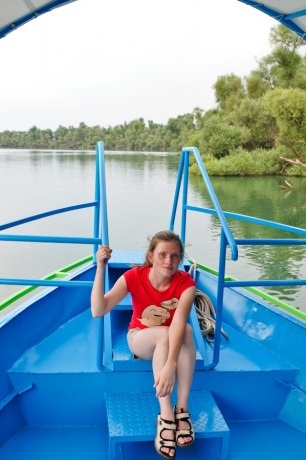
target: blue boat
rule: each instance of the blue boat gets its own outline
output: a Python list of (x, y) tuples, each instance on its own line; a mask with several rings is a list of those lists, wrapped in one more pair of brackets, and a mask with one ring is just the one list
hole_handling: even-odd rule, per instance
[[(0, 459), (11, 460), (73, 460), (157, 458), (154, 444), (156, 417), (159, 409), (153, 386), (152, 361), (135, 359), (128, 348), (126, 334), (132, 308), (130, 296), (125, 297), (105, 318), (93, 319), (90, 308), (90, 295), (96, 268), (96, 251), (100, 244), (108, 245), (107, 192), (105, 177), (104, 145), (101, 140), (96, 147), (96, 183), (93, 201), (44, 212), (0, 225), (0, 242), (15, 242), (69, 244), (85, 244), (91, 248), (91, 255), (41, 279), (0, 278), (0, 284), (24, 286), (22, 290), (1, 303), (0, 332)], [(216, 271), (185, 257), (180, 268), (191, 273), (201, 294), (200, 301), (195, 301), (189, 318), (196, 346), (196, 363), (189, 408), (196, 435), (196, 442), (187, 449), (178, 449), (177, 458), (194, 458), (232, 460), (305, 460), (306, 449), (306, 314), (273, 298), (257, 288), (261, 286), (301, 286), (306, 284), (306, 279), (266, 280), (238, 280), (226, 275), (226, 254), (239, 263), (239, 246), (306, 246), (306, 230), (256, 218), (228, 213), (222, 209), (198, 150), (194, 146), (182, 149), (172, 207), (169, 211), (168, 229), (173, 230), (179, 225), (181, 240), (185, 242), (188, 215), (201, 212), (204, 217), (216, 216), (220, 226), (220, 242), (219, 265)], [(8, 230), (28, 222), (89, 207), (94, 210), (93, 237), (80, 237), (9, 234)], [(107, 291), (126, 270), (143, 262), (144, 253), (139, 251), (114, 251), (105, 272), (105, 285)], [(190, 156), (196, 162), (213, 204), (212, 208), (201, 208), (188, 202), (188, 188)], [(239, 219), (252, 224), (283, 231), (284, 238), (242, 238), (233, 236), (228, 220)], [(306, 8), (293, 13), (291, 7), (281, 20), (289, 26), (302, 29)], [(303, 2), (244, 2), (261, 9), (278, 3), (287, 7)], [(67, 2), (43, 2), (55, 6)], [(1, 27), (2, 36), (8, 33)]]

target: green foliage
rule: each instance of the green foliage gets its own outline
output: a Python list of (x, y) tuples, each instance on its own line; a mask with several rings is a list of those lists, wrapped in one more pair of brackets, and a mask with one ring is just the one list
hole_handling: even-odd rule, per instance
[(303, 86), (306, 80), (301, 78), (305, 70), (301, 56), (295, 52), (282, 47), (278, 47), (268, 56), (262, 60), (262, 67), (266, 67), (266, 71), (270, 76), (270, 80), (273, 88), (279, 87), (288, 88), (296, 85), (298, 80)]
[[(280, 151), (276, 149), (268, 151), (264, 150), (257, 150), (250, 152), (240, 149), (228, 156), (219, 160), (210, 155), (204, 157), (204, 162), (209, 174), (215, 176), (254, 176), (273, 175), (281, 173), (282, 163), (280, 159)], [(192, 172), (199, 175), (198, 169), (196, 164), (193, 164), (191, 168)]]
[(301, 168), (300, 166), (296, 165), (287, 165), (286, 170), (285, 169), (286, 173), (287, 176), (298, 177), (306, 177), (306, 168)]
[(226, 110), (233, 110), (235, 107), (245, 95), (245, 89), (243, 84), (242, 79), (234, 74), (231, 74), (219, 77), (214, 85), (215, 93), (215, 98), (221, 109)]
[(128, 151), (179, 151), (194, 132), (197, 124), (201, 118), (201, 112), (195, 114), (191, 114), (181, 115), (176, 118), (171, 118), (166, 125), (157, 124), (150, 120), (147, 125), (142, 118), (113, 127), (104, 128), (99, 126), (91, 127), (82, 122), (78, 127), (71, 126), (67, 127), (59, 126), (54, 132), (51, 130), (41, 130), (34, 126), (27, 132), (6, 131), (0, 134), (0, 148), (49, 149), (74, 150), (93, 150), (96, 144), (99, 140), (103, 140), (107, 150)]
[(297, 49), (301, 47), (306, 45), (306, 42), (300, 37), (285, 26), (280, 24), (271, 29), (269, 39), (271, 45), (277, 47), (282, 47), (292, 51), (297, 51)]
[(265, 93), (271, 89), (271, 86), (268, 75), (267, 76), (264, 69), (259, 68), (259, 69), (251, 71), (250, 75), (246, 77), (245, 81), (246, 83), (246, 88), (248, 96), (253, 99), (258, 99), (262, 97)]
[(294, 88), (290, 89), (277, 89), (272, 92), (269, 92), (265, 97), (264, 102), (267, 108), (275, 118), (279, 130), (279, 134), (276, 138), (277, 145), (283, 145), (289, 148), (292, 153), (290, 155), (298, 156), (301, 161), (304, 162), (306, 158), (306, 92), (299, 89)]
[(278, 133), (278, 129), (275, 122), (275, 118), (265, 106), (263, 98), (257, 99), (245, 98), (236, 110), (229, 115), (229, 121), (234, 125), (248, 130), (248, 139), (245, 143), (244, 147), (246, 150), (265, 149), (272, 149), (275, 145), (275, 139)]
[(284, 88), (294, 87), (299, 88), (306, 89), (306, 70), (305, 61), (302, 56), (298, 53), (298, 49), (305, 45), (305, 41), (303, 40), (293, 32), (282, 25), (277, 26), (272, 28), (270, 35), (270, 44), (276, 46), (271, 53), (260, 61), (257, 71), (261, 77), (262, 82), (263, 82), (272, 89), (279, 87)]
[(201, 152), (214, 156), (217, 158), (221, 158), (230, 154), (234, 150), (248, 141), (248, 130), (244, 127), (235, 126), (228, 123), (226, 119), (219, 114), (215, 114), (208, 118), (200, 132), (199, 132), (197, 137), (194, 138), (196, 144)]

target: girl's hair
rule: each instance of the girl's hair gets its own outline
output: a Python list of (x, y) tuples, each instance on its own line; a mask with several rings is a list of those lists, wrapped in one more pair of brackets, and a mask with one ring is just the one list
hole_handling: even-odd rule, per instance
[(181, 255), (181, 260), (183, 257), (184, 250), (183, 245), (179, 236), (173, 232), (168, 230), (164, 230), (157, 233), (150, 239), (149, 240), (149, 246), (147, 250), (145, 260), (142, 265), (142, 267), (152, 266), (152, 264), (149, 259), (149, 254), (153, 253), (153, 252), (156, 248), (157, 244), (160, 242), (173, 242), (177, 244), (179, 248)]

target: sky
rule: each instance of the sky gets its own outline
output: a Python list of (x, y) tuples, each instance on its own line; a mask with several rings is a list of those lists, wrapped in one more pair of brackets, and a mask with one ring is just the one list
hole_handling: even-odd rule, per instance
[(71, 4), (57, 9), (30, 22), (0, 40), (1, 71), (0, 82), (0, 132), (7, 130), (26, 131), (32, 127), (56, 130), (58, 126), (78, 126), (82, 121), (89, 126), (99, 125), (103, 127), (113, 126), (139, 118), (164, 124), (171, 118), (191, 112), (197, 106), (205, 111), (215, 107), (213, 86), (219, 76), (232, 73), (244, 77), (257, 67), (257, 61), (271, 52), (269, 41), (270, 29), (278, 23), (260, 12), (236, 0), (78, 0)]

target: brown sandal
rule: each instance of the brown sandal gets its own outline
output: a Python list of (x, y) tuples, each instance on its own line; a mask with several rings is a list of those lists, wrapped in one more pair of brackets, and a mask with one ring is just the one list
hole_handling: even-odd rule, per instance
[[(174, 408), (175, 418), (178, 427), (178, 422), (181, 421), (187, 422), (189, 424), (189, 428), (187, 429), (181, 429), (181, 430), (177, 428), (176, 433), (176, 442), (178, 447), (184, 448), (188, 447), (193, 443), (195, 439), (195, 435), (193, 427), (191, 423), (190, 414), (189, 412), (184, 412), (184, 409), (181, 409), (181, 412), (177, 412), (177, 408), (176, 407)], [(185, 438), (187, 437), (191, 437), (192, 439), (191, 441), (184, 443), (178, 442), (180, 438), (186, 439)]]
[[(176, 454), (176, 444), (175, 439), (176, 423), (172, 421), (165, 420), (161, 418), (159, 413), (157, 420), (157, 430), (155, 440), (155, 449), (159, 455), (166, 459), (174, 459)], [(170, 430), (174, 431), (174, 440), (169, 440), (162, 437), (164, 430)], [(161, 448), (166, 447), (174, 451), (174, 455), (172, 456), (168, 453), (162, 451)]]

